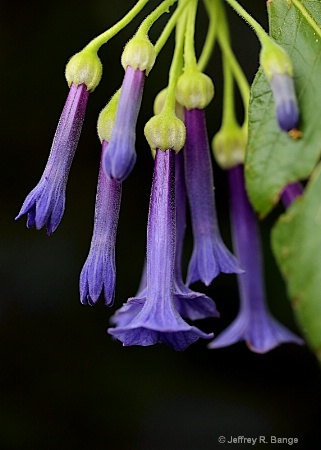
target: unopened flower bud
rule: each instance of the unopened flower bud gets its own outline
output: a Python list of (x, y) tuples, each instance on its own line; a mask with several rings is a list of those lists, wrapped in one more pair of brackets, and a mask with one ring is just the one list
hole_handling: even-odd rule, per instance
[(184, 146), (186, 134), (184, 123), (173, 114), (163, 113), (152, 117), (145, 126), (144, 130), (145, 136), (152, 150), (157, 148), (163, 151), (170, 149), (174, 150), (177, 153)]
[(212, 80), (206, 75), (198, 71), (192, 70), (188, 70), (181, 75), (178, 80), (176, 91), (176, 97), (177, 101), (187, 109), (203, 109), (210, 103), (213, 98), (214, 94), (214, 86)]
[(147, 37), (134, 36), (126, 45), (123, 51), (122, 57), (121, 59), (122, 65), (126, 71), (128, 65), (132, 67), (135, 70), (145, 71), (147, 76), (153, 67), (156, 59), (156, 54), (155, 49), (153, 45)]
[(243, 129), (237, 125), (233, 125), (235, 126), (223, 127), (214, 137), (212, 143), (212, 147), (213, 153), (217, 163), (224, 169), (229, 169), (239, 164), (243, 164), (244, 162), (246, 147), (246, 135)]
[(102, 110), (99, 115), (97, 125), (97, 130), (99, 138), (102, 144), (103, 141), (109, 142), (114, 124), (116, 115), (118, 102), (120, 94), (120, 88), (113, 96), (108, 103)]
[(85, 48), (80, 52), (76, 54), (71, 58), (67, 64), (65, 72), (66, 79), (70, 87), (72, 83), (77, 86), (81, 84), (85, 84), (88, 91), (92, 92), (98, 85), (101, 79), (102, 73), (102, 65), (96, 51)]

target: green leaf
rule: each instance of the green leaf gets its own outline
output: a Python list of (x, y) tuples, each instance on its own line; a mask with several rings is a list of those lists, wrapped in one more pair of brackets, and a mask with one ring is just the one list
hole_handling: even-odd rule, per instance
[(291, 58), (293, 64), (295, 85), (300, 110), (302, 138), (297, 140), (292, 139), (287, 133), (281, 131), (277, 125), (274, 106), (274, 102), (269, 84), (261, 68), (252, 84), (249, 117), (249, 141), (245, 168), (247, 187), (250, 199), (255, 209), (260, 212), (262, 216), (266, 215), (278, 201), (282, 190), (288, 183), (307, 178), (317, 164), (321, 151), (321, 10), (321, 1), (283, 0), (272, 0), (268, 7), (269, 12), (270, 34), (287, 52)]
[(280, 217), (272, 233), (272, 246), (279, 266), (288, 284), (288, 289), (295, 315), (310, 345), (321, 360), (321, 204), (320, 200), (321, 186), (321, 163), (313, 173), (303, 196), (295, 201), (284, 215)]

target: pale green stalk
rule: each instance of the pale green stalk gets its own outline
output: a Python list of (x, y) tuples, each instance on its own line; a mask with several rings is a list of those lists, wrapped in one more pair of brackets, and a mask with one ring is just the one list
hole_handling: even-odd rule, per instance
[(183, 1), (179, 1), (178, 5), (175, 11), (172, 15), (170, 19), (167, 23), (165, 27), (157, 41), (155, 45), (155, 51), (157, 56), (167, 41), (170, 35), (178, 20), (182, 14), (183, 11), (191, 0), (185, 0)]
[(127, 25), (132, 21), (135, 17), (143, 8), (147, 4), (149, 0), (139, 0), (133, 8), (118, 22), (113, 26), (100, 35), (93, 39), (87, 46), (88, 49), (98, 51), (101, 46), (106, 43)]
[(185, 70), (188, 69), (193, 69), (198, 71), (196, 58), (195, 51), (194, 39), (195, 35), (195, 25), (197, 9), (198, 4), (198, 0), (191, 0), (191, 2), (186, 10), (187, 14), (187, 20), (185, 32), (184, 58), (184, 66)]
[(142, 35), (145, 36), (148, 34), (149, 30), (159, 17), (166, 12), (169, 12), (169, 8), (175, 3), (178, 1), (176, 0), (164, 0), (150, 15), (146, 17), (139, 27), (137, 32), (136, 35), (138, 36)]
[(198, 61), (198, 69), (203, 72), (208, 63), (214, 48), (217, 29), (217, 12), (216, 7), (217, 1), (209, 0), (203, 0), (207, 11), (209, 22), (206, 38), (203, 47), (201, 54)]
[(176, 99), (175, 97), (177, 81), (182, 72), (183, 62), (183, 56), (185, 36), (186, 19), (186, 15), (190, 13), (188, 8), (183, 14), (178, 23), (176, 29), (175, 48), (169, 72), (169, 77), (167, 93), (166, 98), (162, 112), (175, 112), (175, 105)]

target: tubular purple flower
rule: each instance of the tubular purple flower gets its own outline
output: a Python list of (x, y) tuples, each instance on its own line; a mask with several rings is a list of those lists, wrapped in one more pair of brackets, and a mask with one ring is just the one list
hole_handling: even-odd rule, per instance
[(133, 318), (126, 316), (118, 321), (118, 325), (114, 328), (110, 328), (108, 332), (124, 343), (122, 345), (139, 345), (146, 346), (162, 342), (172, 347), (176, 350), (183, 350), (191, 344), (200, 338), (210, 338), (214, 335), (204, 333), (197, 328), (189, 325), (182, 319), (175, 307), (173, 292), (175, 252), (175, 154), (173, 150), (162, 151), (157, 148), (148, 222), (147, 245), (147, 287), (146, 300), (141, 308), (139, 299), (132, 299), (130, 303), (137, 305), (136, 314)]
[(302, 186), (300, 182), (295, 182), (287, 185), (284, 189), (281, 195), (281, 198), (285, 208), (288, 208), (296, 198), (302, 195), (303, 195), (304, 191)]
[(192, 320), (197, 320), (209, 317), (220, 317), (215, 304), (212, 299), (202, 293), (196, 292), (188, 288), (183, 282), (181, 269), (184, 237), (186, 226), (186, 194), (184, 172), (184, 158), (183, 151), (179, 151), (176, 156), (175, 184), (176, 200), (176, 248), (175, 257), (174, 280), (174, 285), (175, 303), (178, 311), (182, 317)]
[[(121, 198), (122, 187), (120, 182), (116, 180), (110, 180), (103, 171), (101, 162), (100, 166), (97, 190), (93, 234), (89, 253), (80, 276), (80, 293), (81, 303), (93, 306), (98, 300), (101, 293), (104, 291), (105, 305), (111, 306), (114, 300), (116, 276), (115, 257), (115, 245)], [(102, 153), (102, 159), (107, 146), (107, 142), (103, 140)]]
[(125, 180), (130, 173), (136, 161), (135, 141), (136, 135), (136, 124), (142, 98), (143, 89), (145, 76), (145, 72), (138, 70), (134, 70), (131, 66), (127, 66), (122, 86), (115, 120), (109, 144), (103, 159), (103, 167), (107, 175), (111, 179), (115, 179), (121, 181)]
[(186, 186), (192, 220), (194, 243), (193, 253), (188, 267), (187, 282), (188, 285), (199, 280), (209, 285), (212, 281), (220, 272), (229, 273), (241, 273), (242, 271), (237, 260), (225, 246), (220, 235), (217, 219), (215, 204), (213, 176), (209, 150), (209, 145), (206, 130), (204, 111), (199, 109), (185, 110), (186, 139), (185, 148), (185, 172)]
[(34, 226), (39, 230), (46, 224), (48, 235), (52, 234), (58, 226), (63, 216), (65, 205), (65, 196), (66, 186), (70, 169), (80, 135), (84, 119), (89, 93), (85, 84), (76, 85), (72, 84), (63, 110), (58, 125), (54, 138), (49, 157), (42, 176), (38, 184), (29, 194), (26, 198), (16, 219), (19, 219), (22, 215), (27, 214), (27, 228)]
[[(184, 319), (197, 320), (212, 317), (219, 317), (219, 314), (212, 299), (201, 293), (193, 291), (185, 285), (182, 278), (181, 267), (183, 244), (186, 225), (186, 196), (184, 174), (184, 161), (183, 152), (181, 151), (175, 155), (175, 191), (176, 197), (175, 201), (176, 205), (176, 245), (174, 275), (174, 300), (175, 306), (178, 312)], [(129, 299), (127, 303), (120, 308), (111, 319), (112, 323), (119, 325), (123, 325), (130, 322), (141, 308), (146, 300), (147, 288), (147, 268), (145, 262), (139, 288), (135, 298)]]
[(209, 348), (213, 349), (231, 345), (241, 340), (245, 340), (246, 344), (253, 352), (264, 353), (283, 343), (290, 342), (302, 345), (304, 341), (272, 317), (266, 304), (260, 243), (259, 232), (255, 215), (247, 197), (245, 189), (243, 164), (228, 170), (231, 204), (231, 212), (233, 243), (235, 250), (240, 262), (245, 269), (245, 273), (238, 275), (238, 280), (241, 304), (239, 314), (232, 324), (209, 344)]
[(298, 128), (299, 122), (299, 110), (296, 97), (293, 80), (291, 76), (286, 73), (273, 73), (270, 83), (274, 98), (278, 123), (281, 129), (287, 132)]

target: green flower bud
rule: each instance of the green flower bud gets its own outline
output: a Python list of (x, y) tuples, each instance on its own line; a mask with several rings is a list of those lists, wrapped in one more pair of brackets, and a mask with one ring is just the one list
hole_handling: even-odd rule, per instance
[(290, 58), (284, 49), (276, 43), (269, 38), (263, 45), (261, 49), (260, 56), (260, 62), (263, 69), (269, 81), (271, 81), (273, 74), (287, 74), (292, 77), (293, 73), (292, 63)]
[[(155, 115), (160, 114), (163, 109), (165, 102), (167, 94), (168, 88), (164, 88), (163, 90), (158, 93), (156, 97), (154, 102), (154, 106), (153, 110)], [(175, 104), (175, 113), (178, 118), (183, 121), (184, 121), (184, 108), (181, 104), (176, 101)]]
[(155, 49), (153, 45), (147, 37), (134, 36), (126, 45), (123, 51), (121, 62), (124, 69), (129, 65), (135, 70), (146, 71), (147, 76), (153, 67), (156, 59), (156, 54)]
[(151, 118), (145, 126), (144, 130), (145, 136), (152, 150), (156, 150), (158, 148), (163, 151), (170, 149), (174, 150), (177, 153), (185, 145), (186, 131), (184, 123), (176, 117), (174, 113), (161, 113)]
[(236, 124), (222, 127), (220, 131), (215, 135), (212, 141), (212, 148), (214, 156), (218, 164), (224, 169), (229, 169), (239, 164), (244, 163), (247, 141), (246, 134), (243, 128), (242, 128)]
[(213, 98), (214, 94), (214, 86), (212, 80), (206, 75), (196, 70), (187, 70), (179, 77), (176, 90), (176, 97), (177, 101), (187, 109), (203, 109), (210, 103)]
[(65, 72), (65, 76), (70, 87), (72, 83), (79, 85), (83, 83), (86, 85), (88, 91), (92, 92), (98, 85), (101, 79), (102, 73), (102, 65), (96, 51), (85, 48), (81, 52), (77, 53), (71, 58), (67, 64)]
[(112, 130), (115, 120), (120, 92), (120, 88), (113, 96), (107, 104), (102, 110), (99, 115), (97, 125), (97, 130), (99, 138), (102, 144), (103, 141), (109, 142), (111, 136)]

